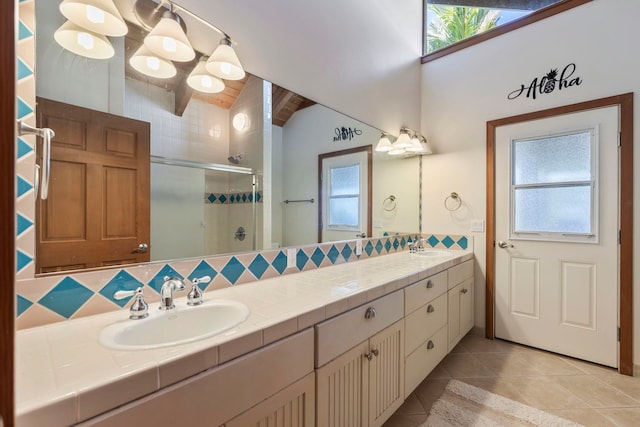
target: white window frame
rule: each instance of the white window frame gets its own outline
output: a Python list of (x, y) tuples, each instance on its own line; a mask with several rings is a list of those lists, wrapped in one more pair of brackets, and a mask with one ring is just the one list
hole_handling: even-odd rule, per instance
[[(598, 181), (599, 125), (591, 127), (578, 129), (560, 133), (524, 137), (511, 139), (509, 147), (510, 188), (510, 240), (516, 240), (582, 243), (595, 244), (599, 243), (599, 210)], [(591, 167), (591, 180), (534, 184), (514, 184), (514, 147), (516, 143), (528, 141), (573, 135), (584, 133), (590, 133)], [(589, 185), (591, 190), (591, 233), (534, 232), (515, 231), (515, 220), (516, 216), (515, 195), (517, 189), (524, 188), (541, 188), (562, 187)]]

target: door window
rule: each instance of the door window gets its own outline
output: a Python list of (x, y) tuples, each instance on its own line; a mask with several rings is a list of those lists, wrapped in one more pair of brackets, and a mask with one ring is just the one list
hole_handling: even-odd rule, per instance
[(347, 165), (349, 166), (329, 167), (329, 198), (328, 202), (329, 218), (329, 222), (328, 226), (332, 229), (341, 230), (360, 230), (360, 164)]
[(511, 147), (512, 159), (511, 220), (511, 238), (540, 240), (597, 242), (597, 193), (595, 189), (597, 180), (596, 167), (596, 130), (590, 129), (558, 135), (512, 140)]

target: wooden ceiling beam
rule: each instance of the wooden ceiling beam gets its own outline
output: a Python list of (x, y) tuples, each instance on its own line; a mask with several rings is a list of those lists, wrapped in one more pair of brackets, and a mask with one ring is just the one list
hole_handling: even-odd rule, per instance
[(537, 10), (548, 6), (552, 4), (560, 2), (562, 0), (428, 0), (428, 4), (447, 6), (478, 7), (479, 8), (505, 9), (528, 10)]

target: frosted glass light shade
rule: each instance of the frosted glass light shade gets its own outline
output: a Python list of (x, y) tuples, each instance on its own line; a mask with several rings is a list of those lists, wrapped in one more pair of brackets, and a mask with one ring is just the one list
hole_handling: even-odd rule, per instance
[(379, 152), (387, 152), (393, 149), (392, 145), (387, 135), (386, 134), (382, 134), (380, 139), (376, 146), (375, 150)]
[(187, 37), (179, 23), (180, 18), (172, 12), (166, 11), (158, 23), (144, 39), (144, 45), (157, 55), (168, 60), (182, 62), (190, 61), (195, 57), (195, 53)]
[(245, 76), (245, 72), (241, 64), (237, 55), (231, 45), (231, 41), (227, 38), (223, 38), (220, 42), (219, 46), (214, 51), (208, 60), (206, 66), (208, 72), (217, 77), (228, 80), (242, 80)]
[(403, 148), (393, 148), (392, 150), (388, 151), (388, 154), (393, 155), (401, 155), (406, 153), (406, 150)]
[(403, 127), (400, 131), (399, 137), (393, 145), (393, 147), (397, 149), (401, 148), (405, 149), (412, 146), (410, 135), (409, 137), (408, 131), (404, 128)]
[(114, 56), (115, 51), (108, 39), (103, 35), (92, 32), (81, 27), (70, 21), (66, 21), (63, 25), (56, 30), (54, 34), (54, 38), (59, 45), (75, 54), (86, 57), (96, 59), (108, 59)]
[(411, 146), (406, 148), (406, 151), (411, 152), (418, 153), (423, 151), (423, 147), (417, 135), (415, 135), (410, 139), (411, 145)]
[(128, 33), (128, 28), (124, 20), (112, 0), (64, 0), (59, 7), (62, 14), (70, 21), (86, 29), (96, 33), (108, 36), (123, 36)]
[(205, 66), (206, 62), (206, 56), (199, 61), (197, 65), (187, 78), (187, 84), (195, 90), (207, 93), (217, 93), (223, 91), (225, 87), (224, 82), (218, 78), (209, 74), (207, 71)]
[(151, 77), (162, 78), (169, 78), (175, 76), (177, 71), (174, 65), (169, 61), (160, 57), (150, 50), (143, 44), (134, 54), (130, 59), (130, 64), (133, 68), (141, 73)]

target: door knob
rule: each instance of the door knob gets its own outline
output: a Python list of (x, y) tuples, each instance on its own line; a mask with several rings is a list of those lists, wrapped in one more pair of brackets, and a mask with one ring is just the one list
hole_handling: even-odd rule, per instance
[(132, 251), (135, 253), (145, 253), (147, 252), (149, 248), (148, 244), (144, 243), (142, 243), (138, 245), (139, 246)]
[(502, 248), (512, 248), (514, 247), (513, 244), (509, 244), (509, 243), (503, 241), (499, 241), (498, 244), (499, 247)]
[(362, 238), (366, 238), (366, 233), (362, 232), (364, 233), (356, 234), (356, 237)]

